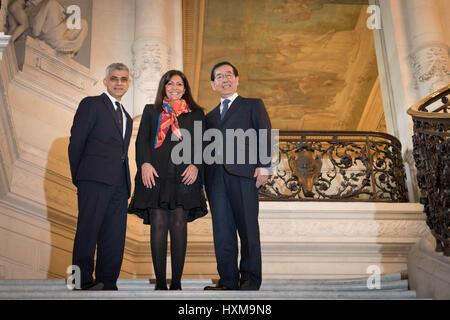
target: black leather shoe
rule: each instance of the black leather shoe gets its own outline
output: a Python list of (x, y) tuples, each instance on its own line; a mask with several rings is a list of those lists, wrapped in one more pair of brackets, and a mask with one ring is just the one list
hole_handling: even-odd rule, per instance
[(167, 286), (165, 285), (155, 285), (155, 290), (168, 290)]
[(204, 287), (204, 290), (232, 290), (228, 287), (223, 285), (218, 285), (216, 286), (208, 286)]
[(182, 290), (181, 285), (182, 284), (171, 284), (169, 290)]
[(244, 280), (240, 285), (239, 290), (259, 290), (259, 287), (251, 280)]
[(81, 289), (74, 289), (75, 291), (80, 290), (87, 290), (98, 291), (103, 290), (104, 286), (105, 285), (101, 282), (93, 282), (81, 286)]

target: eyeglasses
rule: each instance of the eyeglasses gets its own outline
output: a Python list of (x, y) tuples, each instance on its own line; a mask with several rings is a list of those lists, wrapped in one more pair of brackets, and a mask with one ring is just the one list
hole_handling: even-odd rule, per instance
[(234, 74), (230, 72), (228, 72), (224, 75), (220, 73), (219, 73), (215, 75), (215, 79), (214, 80), (218, 82), (224, 81), (225, 79), (230, 80), (234, 78)]
[(126, 82), (124, 83), (128, 82), (129, 78), (125, 77), (120, 77), (120, 78), (115, 76), (111, 76), (113, 77), (110, 77), (110, 81), (113, 82)]

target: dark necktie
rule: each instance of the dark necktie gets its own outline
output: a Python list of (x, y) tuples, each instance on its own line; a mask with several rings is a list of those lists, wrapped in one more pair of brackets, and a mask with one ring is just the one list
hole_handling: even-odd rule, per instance
[(230, 102), (230, 100), (229, 99), (225, 99), (223, 102), (223, 108), (221, 114), (221, 119), (222, 121), (225, 115), (228, 110), (228, 106)]
[(117, 101), (115, 103), (117, 107), (116, 110), (115, 108), (116, 113), (120, 126), (121, 130), (123, 130), (123, 117), (121, 108), (121, 104)]

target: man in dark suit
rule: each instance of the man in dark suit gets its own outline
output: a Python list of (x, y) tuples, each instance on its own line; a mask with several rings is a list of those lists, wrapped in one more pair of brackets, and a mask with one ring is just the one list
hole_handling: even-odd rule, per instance
[[(127, 215), (127, 201), (130, 195), (131, 186), (128, 159), (128, 150), (132, 129), (132, 119), (121, 104), (120, 100), (127, 91), (130, 84), (129, 70), (127, 66), (121, 63), (112, 63), (106, 70), (106, 76), (103, 82), (106, 87), (106, 92), (99, 96), (86, 97), (80, 103), (74, 118), (68, 150), (71, 170), (72, 180), (78, 191), (78, 219), (73, 252), (73, 265), (78, 266), (81, 272), (81, 289), (100, 290), (117, 290), (116, 282), (120, 272), (123, 257), (125, 240)], [(94, 269), (94, 254), (97, 246), (97, 257), (95, 271), (95, 282), (92, 276)]]
[[(212, 216), (214, 242), (218, 271), (220, 278), (218, 285), (205, 287), (205, 290), (259, 290), (262, 281), (260, 237), (258, 219), (259, 206), (258, 197), (258, 188), (268, 180), (270, 163), (261, 163), (258, 150), (260, 130), (265, 129), (270, 137), (271, 124), (262, 99), (243, 98), (236, 93), (239, 82), (238, 70), (228, 62), (221, 62), (214, 66), (211, 73), (211, 86), (221, 97), (221, 103), (206, 116), (206, 129), (218, 129), (222, 134), (224, 143), (218, 152), (224, 164), (216, 163), (206, 166), (205, 175), (205, 185)], [(241, 245), (241, 259), (238, 267), (238, 231)], [(236, 138), (241, 131), (247, 133), (248, 142), (244, 139)], [(236, 133), (232, 139), (227, 138), (227, 134)], [(250, 161), (253, 156), (257, 161)], [(254, 139), (250, 139), (252, 131)]]

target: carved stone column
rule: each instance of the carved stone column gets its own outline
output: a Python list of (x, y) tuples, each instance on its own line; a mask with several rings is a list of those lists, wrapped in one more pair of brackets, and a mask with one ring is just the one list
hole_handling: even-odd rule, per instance
[[(440, 89), (450, 83), (450, 48), (446, 38), (443, 21), (442, 9), (440, 1), (418, 0), (411, 0), (407, 1), (403, 1), (405, 15), (409, 18), (406, 19), (406, 32), (409, 45), (409, 53), (408, 57), (412, 76), (411, 83), (416, 92), (416, 94), (420, 99)], [(411, 172), (410, 177), (411, 181), (415, 187), (415, 190), (411, 190), (414, 194), (415, 201), (419, 201), (418, 192), (415, 163), (412, 155), (413, 150), (412, 146), (409, 146), (404, 154), (404, 159)]]
[(450, 82), (449, 69), (449, 53), (450, 39), (446, 39), (446, 30), (449, 26), (444, 1), (436, 0), (369, 0), (371, 4), (379, 6), (382, 20), (382, 27), (374, 32), (380, 82), (383, 98), (384, 113), (386, 118), (387, 131), (398, 138), (402, 144), (402, 155), (405, 162), (410, 201), (418, 202), (418, 187), (415, 179), (416, 171), (412, 154), (412, 148), (413, 122), (406, 112), (408, 108), (423, 98)]
[(134, 95), (134, 116), (141, 115), (145, 105), (154, 101), (160, 78), (165, 72), (171, 69), (182, 69), (182, 0), (176, 0), (171, 1), (159, 0), (150, 1), (142, 0), (136, 0), (135, 40), (132, 46), (133, 59), (132, 74), (135, 88)]
[(447, 85), (450, 81), (450, 48), (443, 28), (443, 24), (440, 5), (439, 1), (419, 0), (410, 0), (405, 2), (405, 11), (408, 15), (407, 26), (408, 39), (411, 44), (411, 50), (409, 55), (414, 81), (415, 88), (419, 93), (422, 98), (433, 92), (438, 90)]

